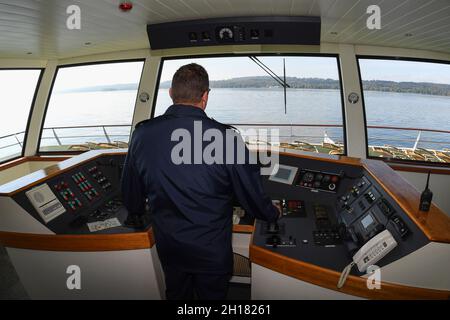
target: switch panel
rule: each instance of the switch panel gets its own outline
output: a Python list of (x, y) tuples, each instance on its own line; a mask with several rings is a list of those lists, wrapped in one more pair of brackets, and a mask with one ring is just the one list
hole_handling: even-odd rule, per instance
[(297, 179), (296, 184), (298, 186), (318, 191), (322, 191), (335, 193), (337, 191), (341, 178), (339, 174), (322, 172), (318, 171), (306, 170), (302, 169), (300, 172)]

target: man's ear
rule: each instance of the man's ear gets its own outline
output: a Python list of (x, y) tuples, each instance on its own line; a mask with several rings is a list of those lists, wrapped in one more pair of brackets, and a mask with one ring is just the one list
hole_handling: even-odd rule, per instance
[(210, 92), (206, 91), (205, 92), (202, 96), (202, 101), (204, 102), (204, 106), (203, 109), (206, 109), (207, 103), (208, 103), (209, 93)]
[(207, 91), (205, 91), (202, 97), (202, 101), (203, 100), (206, 102), (208, 102), (209, 94), (209, 92)]
[(172, 92), (172, 88), (170, 88), (169, 91), (170, 98), (173, 100)]

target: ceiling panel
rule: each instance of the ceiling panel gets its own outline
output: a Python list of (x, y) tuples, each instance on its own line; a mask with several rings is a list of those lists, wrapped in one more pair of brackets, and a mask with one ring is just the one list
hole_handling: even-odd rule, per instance
[[(373, 45), (378, 46), (395, 46), (405, 48), (426, 49), (450, 53), (450, 0), (444, 0), (133, 0), (134, 8), (130, 13), (124, 13), (118, 10), (119, 0), (0, 0), (0, 58), (46, 58), (51, 59), (144, 48), (149, 47), (146, 29), (147, 23), (153, 23), (232, 16), (277, 15), (320, 15), (322, 19), (322, 42), (330, 42)], [(82, 11), (82, 30), (70, 30), (66, 29), (67, 7), (73, 4), (79, 5)], [(381, 6), (382, 30), (368, 30), (366, 26), (367, 14), (367, 7), (374, 4)]]

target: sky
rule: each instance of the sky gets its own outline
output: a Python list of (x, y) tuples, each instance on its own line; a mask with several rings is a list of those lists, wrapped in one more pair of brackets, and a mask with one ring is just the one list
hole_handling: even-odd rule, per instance
[(127, 62), (110, 64), (100, 64), (60, 68), (59, 69), (54, 89), (57, 92), (61, 90), (80, 88), (103, 85), (123, 84), (130, 83), (139, 83), (141, 76), (144, 62)]
[[(89, 65), (77, 67), (60, 68), (55, 85), (55, 91), (93, 86), (129, 83), (136, 83), (140, 80), (144, 62), (126, 62), (124, 63)], [(450, 84), (450, 64), (442, 64), (392, 60), (378, 60), (360, 59), (360, 65), (363, 80), (382, 80), (442, 83)], [(162, 82), (171, 80), (177, 69), (185, 64), (193, 62), (200, 64), (208, 71), (211, 80), (219, 80), (250, 76), (268, 76), (265, 72), (247, 57), (218, 57), (165, 60), (161, 77)], [(311, 78), (326, 78), (338, 80), (339, 76), (336, 58), (331, 57), (281, 56), (259, 56), (258, 58), (278, 75), (283, 76), (283, 57), (286, 62), (286, 73), (287, 77)]]
[(25, 131), (31, 106), (40, 74), (40, 70), (0, 70), (0, 137), (8, 134), (17, 133), (21, 131)]
[(361, 73), (363, 80), (380, 80), (416, 82), (426, 82), (446, 84), (450, 84), (450, 64), (432, 63), (417, 62), (411, 61), (389, 60), (360, 59), (360, 63)]
[[(450, 84), (450, 64), (430, 63), (408, 61), (390, 60), (377, 60), (361, 59), (360, 62), (361, 71), (363, 80), (384, 80), (400, 82), (404, 81), (409, 82), (426, 82)], [(179, 67), (185, 64), (193, 62), (200, 64), (207, 70), (210, 76), (210, 80), (220, 80), (240, 77), (266, 75), (256, 64), (247, 57), (227, 57), (223, 58), (192, 58), (176, 60), (165, 60), (164, 65), (163, 72), (161, 76), (161, 81), (170, 81), (173, 75)], [(289, 56), (284, 58), (286, 59), (286, 72), (288, 76), (303, 78), (328, 78), (336, 80), (339, 78), (337, 64), (337, 60), (332, 57), (295, 57)], [(274, 56), (268, 57), (261, 57), (260, 55), (259, 59), (279, 75), (283, 75), (283, 57)]]
[[(163, 72), (161, 76), (161, 81), (166, 81), (170, 80), (177, 69), (183, 65), (193, 62), (202, 65), (207, 71), (211, 80), (220, 80), (250, 76), (268, 76), (265, 72), (248, 57), (228, 57), (216, 58), (194, 58), (171, 60), (165, 60), (164, 65)], [(328, 78), (338, 80), (339, 78), (336, 59), (332, 57), (285, 57), (286, 61), (286, 74), (288, 77), (319, 78)], [(258, 56), (259, 59), (279, 76), (283, 76), (283, 57), (273, 56), (268, 57)]]

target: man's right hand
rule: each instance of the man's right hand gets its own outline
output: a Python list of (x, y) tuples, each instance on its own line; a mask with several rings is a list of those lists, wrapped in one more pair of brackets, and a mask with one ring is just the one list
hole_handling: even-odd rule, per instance
[(277, 220), (278, 219), (282, 218), (283, 212), (281, 205), (281, 203), (279, 202), (277, 203), (275, 203), (273, 204), (276, 209), (278, 210), (278, 216)]

